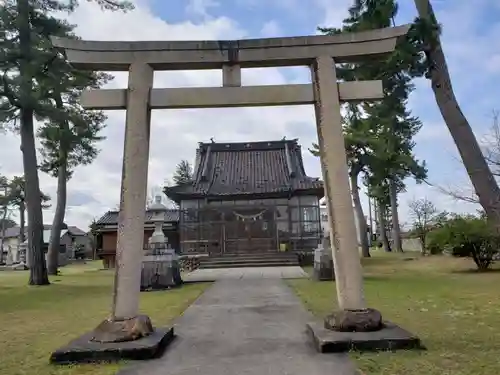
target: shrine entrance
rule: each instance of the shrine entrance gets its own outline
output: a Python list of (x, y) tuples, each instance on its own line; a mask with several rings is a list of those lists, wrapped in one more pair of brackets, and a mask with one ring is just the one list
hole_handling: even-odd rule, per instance
[(235, 254), (253, 252), (278, 252), (278, 247), (276, 240), (277, 235), (274, 214), (271, 209), (261, 208), (253, 208), (243, 207), (239, 210), (236, 206), (226, 217), (225, 228), (225, 234), (224, 254)]
[[(397, 39), (407, 33), (409, 25), (349, 34), (225, 41), (140, 41), (108, 42), (53, 38), (53, 45), (64, 50), (68, 60), (78, 68), (94, 71), (129, 71), (128, 88), (91, 90), (82, 95), (80, 104), (87, 109), (126, 110), (126, 116), (119, 226), (117, 245), (117, 262), (112, 317), (114, 321), (138, 316), (141, 269), (144, 226), (148, 173), (151, 110), (156, 109), (296, 105), (313, 104), (316, 112), (316, 124), (323, 176), (333, 240), (333, 257), (337, 280), (336, 284), (339, 307), (360, 310), (365, 308), (362, 273), (352, 204), (340, 106), (341, 101), (363, 101), (379, 99), (384, 95), (381, 81), (337, 82), (335, 63), (351, 63), (384, 56), (394, 51)], [(241, 87), (241, 69), (248, 67), (307, 66), (311, 68), (312, 84), (302, 84)], [(154, 70), (194, 70), (198, 69), (220, 69), (222, 73), (222, 87), (180, 88), (153, 89)], [(250, 225), (248, 221), (236, 221), (237, 231), (254, 231), (265, 240), (269, 241), (268, 230), (256, 221)], [(235, 216), (245, 218), (256, 214), (236, 211)]]

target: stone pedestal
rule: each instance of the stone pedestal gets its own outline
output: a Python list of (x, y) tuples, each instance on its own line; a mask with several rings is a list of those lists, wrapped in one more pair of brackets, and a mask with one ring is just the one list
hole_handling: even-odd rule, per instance
[(154, 290), (161, 290), (179, 286), (182, 282), (180, 275), (180, 270), (178, 258), (173, 249), (169, 248), (165, 248), (158, 252), (145, 255), (142, 263), (141, 282), (141, 291)]
[(317, 281), (330, 281), (335, 280), (335, 274), (333, 262), (332, 252), (329, 237), (325, 237), (322, 243), (314, 252), (314, 264), (313, 279)]

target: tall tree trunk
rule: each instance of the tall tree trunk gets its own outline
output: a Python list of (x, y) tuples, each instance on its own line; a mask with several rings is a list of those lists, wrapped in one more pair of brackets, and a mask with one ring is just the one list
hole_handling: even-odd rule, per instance
[(19, 244), (20, 244), (24, 243), (26, 239), (25, 236), (25, 231), (26, 233), (25, 226), (25, 221), (26, 223), (25, 216), (26, 208), (24, 200), (21, 200), (19, 206), (20, 229), (19, 238)]
[(398, 210), (397, 193), (396, 184), (391, 180), (389, 185), (390, 197), (391, 210), (392, 228), (392, 235), (394, 247), (397, 252), (403, 252), (401, 237), (401, 233), (399, 219)]
[[(486, 161), (469, 123), (461, 109), (454, 93), (449, 72), (439, 36), (435, 35), (435, 43), (430, 43), (427, 57), (431, 65), (430, 75), (431, 79), (431, 84), (437, 104), (444, 120), (453, 138), (481, 205), (484, 209), (489, 220), (500, 230), (500, 190)], [(429, 0), (414, 0), (420, 18), (431, 22), (435, 22), (435, 14)]]
[(357, 228), (363, 258), (364, 257), (370, 257), (369, 245), (367, 236), (368, 230), (366, 221), (361, 203), (359, 194), (358, 177), (358, 173), (355, 172), (350, 175), (351, 182), (351, 186), (354, 208), (358, 224)]
[(1, 229), (1, 233), (0, 252), (0, 264), (4, 263), (3, 262), (3, 251), (4, 241), (6, 229), (6, 221), (8, 214), (8, 210), (7, 206), (4, 206), (3, 209), (2, 222)]
[[(58, 183), (57, 188), (57, 201), (52, 225), (47, 258), (48, 262), (48, 273), (51, 275), (58, 275), (58, 270), (59, 252), (60, 246), (61, 230), (64, 222), (67, 198), (67, 187), (68, 173), (67, 166), (68, 146), (66, 140), (69, 130), (67, 121), (61, 121), (60, 125), (60, 129), (62, 133), (62, 139), (59, 152)], [(57, 108), (62, 111), (64, 108), (60, 94), (56, 92), (55, 99)]]
[(33, 64), (31, 57), (31, 40), (30, 7), (29, 0), (17, 0), (17, 7), (18, 14), (17, 23), (19, 34), (19, 45), (20, 49), (19, 70), (21, 79), (20, 90), (20, 131), (25, 183), (25, 200), (27, 204), (28, 220), (28, 253), (30, 261), (30, 270), (29, 285), (50, 285), (48, 277), (43, 248), (43, 220), (38, 171), (33, 119), (34, 111), (32, 94)]
[(92, 234), (92, 260), (96, 260), (97, 244), (97, 239), (95, 234)]
[(64, 223), (67, 196), (66, 192), (67, 188), (67, 163), (62, 163), (59, 167), (58, 176), (57, 199), (54, 217), (52, 225), (47, 259), (48, 261), (47, 265), (49, 275), (58, 275), (58, 270), (59, 252), (60, 246), (61, 230)]
[(385, 251), (387, 252), (391, 252), (392, 251), (387, 235), (386, 230), (387, 224), (386, 226), (385, 212), (385, 208), (379, 201), (378, 203), (378, 208), (377, 212), (379, 225), (379, 232), (380, 240), (382, 243)]
[(368, 193), (368, 200), (369, 218), (369, 227), (370, 239), (370, 243), (372, 242), (373, 238), (373, 227), (372, 208), (372, 203), (371, 205), (372, 199)]

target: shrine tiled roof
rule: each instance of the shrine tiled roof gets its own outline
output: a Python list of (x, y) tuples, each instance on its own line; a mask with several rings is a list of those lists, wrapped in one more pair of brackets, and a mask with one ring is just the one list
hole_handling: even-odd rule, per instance
[(279, 141), (245, 142), (239, 143), (200, 143), (196, 155), (193, 182), (165, 188), (165, 192), (173, 201), (178, 201), (189, 196), (201, 196), (210, 197), (240, 195), (258, 195), (286, 193), (291, 194), (301, 192), (319, 196), (323, 196), (323, 183), (317, 178), (313, 178), (306, 175), (301, 152), (301, 147), (296, 140), (281, 140)]
[[(119, 211), (107, 211), (101, 218), (97, 220), (95, 224), (99, 226), (108, 225), (117, 225), (118, 221), (118, 217)], [(175, 209), (170, 209), (165, 212), (165, 222), (179, 222), (179, 211)], [(152, 217), (152, 211), (146, 211), (145, 216), (145, 224), (152, 223), (151, 219)]]

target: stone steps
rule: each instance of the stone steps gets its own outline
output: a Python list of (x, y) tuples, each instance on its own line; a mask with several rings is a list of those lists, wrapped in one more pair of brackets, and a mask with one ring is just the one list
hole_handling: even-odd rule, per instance
[(299, 266), (297, 254), (289, 253), (244, 253), (240, 254), (229, 254), (222, 256), (201, 259), (199, 269), (222, 268), (258, 267), (270, 267), (293, 266)]
[(275, 252), (273, 253), (227, 253), (223, 255), (212, 256), (206, 259), (214, 260), (229, 259), (296, 259), (297, 255), (293, 253), (279, 253)]

